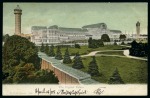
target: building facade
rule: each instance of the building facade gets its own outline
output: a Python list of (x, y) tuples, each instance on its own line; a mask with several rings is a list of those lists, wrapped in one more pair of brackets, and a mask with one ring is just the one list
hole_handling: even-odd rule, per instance
[(47, 44), (54, 44), (74, 42), (76, 41), (77, 43), (81, 41), (83, 41), (87, 43), (87, 39), (88, 41), (89, 37), (92, 37), (94, 39), (101, 39), (101, 36), (104, 34), (108, 34), (108, 36), (109, 36), (111, 40), (115, 40), (119, 39), (120, 34), (122, 34), (123, 33), (119, 30), (110, 30), (108, 29), (106, 24), (104, 23), (100, 23), (96, 24), (88, 25), (81, 27), (83, 28), (71, 28), (59, 27), (56, 25), (51, 26), (47, 28), (46, 26), (32, 26), (31, 31), (31, 42), (35, 43), (37, 45), (41, 45), (42, 43)]

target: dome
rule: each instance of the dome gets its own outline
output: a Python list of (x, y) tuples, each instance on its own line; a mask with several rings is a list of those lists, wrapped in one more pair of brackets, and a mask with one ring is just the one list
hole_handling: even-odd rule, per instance
[(17, 7), (13, 10), (21, 10), (18, 4)]

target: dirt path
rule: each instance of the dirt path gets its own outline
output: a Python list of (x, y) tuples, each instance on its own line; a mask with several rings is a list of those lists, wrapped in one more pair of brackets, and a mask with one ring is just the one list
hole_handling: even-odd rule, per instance
[[(94, 56), (111, 56), (120, 57), (124, 57), (127, 58), (125, 57), (130, 58), (141, 60), (148, 60), (143, 58), (132, 56), (129, 55), (129, 50), (105, 50), (103, 51), (95, 51), (88, 53), (90, 54), (85, 55), (81, 55), (81, 57)], [(108, 51), (113, 51), (111, 52), (116, 51), (123, 51), (123, 54), (126, 56), (115, 55), (101, 54), (96, 54), (99, 52), (107, 52)], [(75, 56), (71, 56), (71, 59), (75, 58), (73, 57)]]

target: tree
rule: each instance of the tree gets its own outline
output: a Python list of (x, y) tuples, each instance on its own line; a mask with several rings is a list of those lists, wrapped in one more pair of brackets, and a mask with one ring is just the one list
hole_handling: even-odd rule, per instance
[(49, 50), (48, 55), (48, 56), (53, 57), (55, 56), (54, 48), (53, 44), (52, 44)]
[(108, 34), (104, 34), (101, 36), (101, 40), (104, 42), (110, 42), (110, 38), (109, 38)]
[(36, 73), (36, 77), (35, 80), (37, 80), (33, 82), (38, 83), (43, 83), (50, 84), (48, 83), (54, 84), (58, 84), (59, 82), (58, 78), (55, 76), (53, 71), (43, 70), (41, 70)]
[(100, 39), (98, 39), (97, 42), (97, 46), (99, 47), (103, 47), (104, 45), (103, 41)]
[(145, 55), (148, 56), (148, 49), (149, 51), (148, 47), (148, 43), (145, 43), (144, 46)]
[(64, 56), (63, 63), (68, 64), (72, 63), (72, 61), (69, 54), (68, 47), (67, 48)]
[(92, 48), (92, 37), (90, 37), (88, 41), (88, 48)]
[(40, 50), (42, 52), (44, 52), (44, 44), (42, 42)]
[(135, 56), (142, 57), (147, 56), (148, 50), (147, 44), (145, 44), (141, 42), (137, 43), (138, 42), (134, 41), (131, 43), (131, 48), (129, 50), (129, 54), (133, 56)]
[(55, 59), (61, 60), (62, 58), (63, 60), (60, 48), (60, 46), (57, 46), (57, 51), (56, 52)]
[(79, 48), (80, 50), (80, 45), (79, 44), (75, 44), (75, 48)]
[[(26, 38), (15, 35), (11, 36), (6, 40), (6, 41), (2, 49), (2, 59), (3, 57), (2, 63), (3, 81), (1, 82), (6, 83), (38, 83), (38, 81), (36, 81), (37, 77), (35, 73), (39, 70), (40, 70), (40, 58), (38, 56), (38, 50), (34, 43), (31, 42), (27, 39)], [(48, 79), (44, 81), (47, 82), (50, 80)], [(48, 77), (52, 77), (55, 75), (53, 74), (50, 75), (54, 75)], [(51, 80), (54, 78), (49, 79)]]
[(48, 44), (46, 44), (45, 49), (44, 53), (45, 52), (48, 56), (49, 51), (49, 47)]
[(28, 77), (33, 76), (34, 76), (35, 68), (33, 64), (32, 63), (28, 63), (22, 66), (16, 66), (15, 69), (16, 71), (13, 77), (13, 82), (16, 83), (30, 83), (30, 78)]
[(113, 74), (110, 78), (108, 82), (110, 84), (124, 84), (124, 83), (120, 76), (118, 69), (116, 68)]
[(88, 73), (92, 76), (96, 76), (100, 75), (98, 68), (98, 66), (96, 62), (95, 56), (93, 56), (93, 60), (89, 63), (88, 69)]
[(122, 40), (121, 45), (125, 45), (124, 40), (123, 42)]
[(11, 36), (6, 40), (6, 41), (4, 45), (2, 54), (3, 60), (3, 71), (4, 73), (8, 73), (10, 75), (7, 77), (12, 79), (17, 75), (15, 75), (19, 70), (17, 71), (16, 67), (21, 66), (21, 67), (28, 63), (32, 63), (37, 70), (40, 68), (40, 64), (39, 59), (37, 53), (38, 51), (36, 46), (31, 42), (27, 39), (26, 38), (15, 35)]
[(138, 44), (135, 39), (131, 44), (132, 49), (133, 48), (137, 48), (138, 46)]
[(96, 48), (104, 46), (104, 44), (102, 40), (101, 39), (95, 40), (97, 39), (93, 39), (90, 37), (88, 41), (88, 47), (91, 48)]
[(114, 45), (117, 45), (117, 43), (115, 39), (114, 41)]
[(122, 33), (119, 37), (119, 39), (124, 41), (126, 38), (127, 37), (123, 34)]
[(9, 38), (9, 34), (7, 34), (3, 36), (3, 42), (7, 42), (5, 41)]
[(37, 47), (33, 44), (35, 43), (33, 43), (26, 39), (26, 38), (15, 35), (14, 35), (10, 37), (9, 37), (5, 43), (3, 49), (3, 62), (4, 60), (3, 64), (5, 65), (12, 66), (20, 65), (18, 64), (22, 61), (26, 63), (29, 62), (27, 63), (33, 62), (31, 63), (38, 64), (36, 63), (37, 61), (35, 60), (38, 60), (38, 52)]
[(76, 69), (80, 69), (85, 67), (84, 66), (79, 54), (80, 53), (76, 53), (76, 55), (75, 55), (72, 67)]

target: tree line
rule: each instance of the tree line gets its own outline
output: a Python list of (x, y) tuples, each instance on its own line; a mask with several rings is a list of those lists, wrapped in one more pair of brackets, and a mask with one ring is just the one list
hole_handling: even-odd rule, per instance
[[(45, 52), (48, 56), (52, 57), (56, 57), (54, 58), (58, 60), (63, 60), (62, 62), (65, 64), (72, 64), (72, 68), (79, 69), (85, 68), (83, 62), (82, 63), (82, 58), (80, 56), (79, 52), (76, 53), (74, 57), (74, 58), (73, 62), (70, 57), (69, 50), (69, 49), (67, 46), (64, 57), (62, 57), (61, 49), (60, 46), (57, 46), (56, 54), (54, 51), (54, 47), (55, 46), (51, 45), (48, 50), (48, 45), (44, 46), (44, 45), (43, 43), (40, 50), (43, 50), (40, 52)], [(101, 75), (99, 71), (99, 68), (97, 64), (95, 56), (94, 57), (93, 55), (92, 60), (89, 64), (88, 66), (88, 70), (87, 73), (88, 73), (92, 76), (99, 76)], [(116, 68), (114, 72), (108, 81), (109, 84), (122, 84), (124, 83), (120, 76), (118, 69)], [(46, 51), (43, 51), (44, 50)]]
[(134, 40), (131, 44), (131, 48), (129, 50), (129, 55), (140, 57), (143, 57), (148, 56), (148, 52), (149, 48), (148, 50), (148, 45), (149, 44), (140, 42), (138, 43)]

